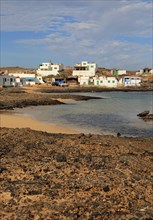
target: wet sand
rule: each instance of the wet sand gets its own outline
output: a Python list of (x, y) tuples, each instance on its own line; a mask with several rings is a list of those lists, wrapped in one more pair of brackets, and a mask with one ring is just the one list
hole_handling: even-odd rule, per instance
[(0, 125), (1, 127), (12, 128), (30, 128), (34, 130), (41, 131), (45, 131), (51, 133), (55, 133), (72, 134), (76, 134), (80, 132), (71, 129), (65, 127), (53, 125), (41, 122), (34, 119), (28, 116), (23, 115), (19, 115), (10, 113), (2, 113), (0, 116)]

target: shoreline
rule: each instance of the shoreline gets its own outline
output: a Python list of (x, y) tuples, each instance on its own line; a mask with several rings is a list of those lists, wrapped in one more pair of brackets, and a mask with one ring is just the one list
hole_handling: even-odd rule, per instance
[[(37, 219), (98, 219), (110, 219), (114, 220), (123, 219), (150, 219), (153, 215), (153, 201), (152, 190), (153, 174), (152, 170), (153, 154), (153, 137), (132, 137), (108, 135), (91, 134), (87, 134), (77, 131), (64, 127), (50, 124), (34, 119), (29, 115), (25, 113), (18, 113), (16, 108), (13, 110), (1, 110), (0, 121), (1, 128), (0, 133), (1, 140), (0, 145), (1, 165), (0, 163), (1, 185), (1, 194), (0, 203), (2, 204), (3, 210), (0, 215), (1, 219)], [(61, 95), (55, 97), (47, 98), (51, 95), (42, 95), (10, 92), (9, 94), (0, 94), (1, 98), (1, 107), (11, 106), (16, 106), (23, 108), (27, 106), (38, 106), (47, 103), (51, 105), (56, 104), (60, 104), (62, 100), (57, 100)], [(71, 101), (71, 97), (63, 96), (65, 101)]]
[(63, 126), (55, 125), (48, 123), (42, 122), (38, 120), (32, 118), (32, 117), (22, 114), (24, 115), (17, 114), (13, 112), (8, 112), (4, 111), (0, 116), (0, 122), (1, 128), (5, 127), (8, 128), (29, 128), (33, 130), (40, 131), (42, 131), (50, 133), (54, 133), (71, 134), (79, 134), (79, 132), (70, 128), (70, 129)]

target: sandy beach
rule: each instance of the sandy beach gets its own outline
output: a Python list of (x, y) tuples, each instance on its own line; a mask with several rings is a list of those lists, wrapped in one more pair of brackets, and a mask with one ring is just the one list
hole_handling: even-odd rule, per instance
[(10, 113), (5, 112), (0, 115), (0, 125), (1, 127), (12, 128), (29, 128), (33, 130), (42, 131), (44, 131), (50, 133), (55, 133), (72, 134), (76, 134), (80, 132), (70, 129), (65, 127), (53, 125), (41, 122), (34, 119), (28, 116), (23, 115), (19, 115), (11, 113)]

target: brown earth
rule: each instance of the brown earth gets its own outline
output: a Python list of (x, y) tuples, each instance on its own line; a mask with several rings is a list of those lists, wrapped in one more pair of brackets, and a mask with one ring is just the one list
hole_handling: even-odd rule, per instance
[(113, 220), (153, 220), (153, 138), (134, 138), (94, 135), (90, 135), (78, 134), (74, 135), (54, 134), (26, 129), (15, 129), (1, 128), (0, 135), (1, 139), (0, 146), (1, 163), (0, 168), (1, 195), (0, 199), (1, 207), (0, 218), (9, 220), (16, 219), (20, 219), (25, 220), (30, 219), (39, 220), (43, 219), (70, 220), (78, 219), (83, 220), (104, 219)]
[(11, 73), (16, 73), (20, 72), (29, 73), (36, 73), (36, 69), (32, 68), (25, 68), (17, 66), (15, 67), (0, 67), (0, 73), (6, 73), (4, 72)]
[[(47, 105), (51, 105), (64, 104), (64, 100), (67, 99), (72, 99), (77, 101), (80, 100), (99, 99), (101, 98), (97, 97), (85, 96), (80, 95), (66, 94), (51, 94), (43, 93), (39, 92), (41, 87), (37, 86), (39, 87), (20, 88), (5, 88), (1, 89), (0, 94), (0, 110), (5, 110), (3, 109), (9, 110), (7, 109), (12, 110), (15, 108), (21, 108), (29, 106)], [(42, 87), (45, 88), (47, 87)]]

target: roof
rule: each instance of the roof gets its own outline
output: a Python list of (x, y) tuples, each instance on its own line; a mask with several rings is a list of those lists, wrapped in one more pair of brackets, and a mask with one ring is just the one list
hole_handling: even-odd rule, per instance
[(16, 78), (16, 77), (12, 75), (11, 76), (9, 75), (5, 75), (7, 74), (3, 75), (4, 74), (1, 75), (0, 76), (1, 77), (5, 77), (12, 78)]

